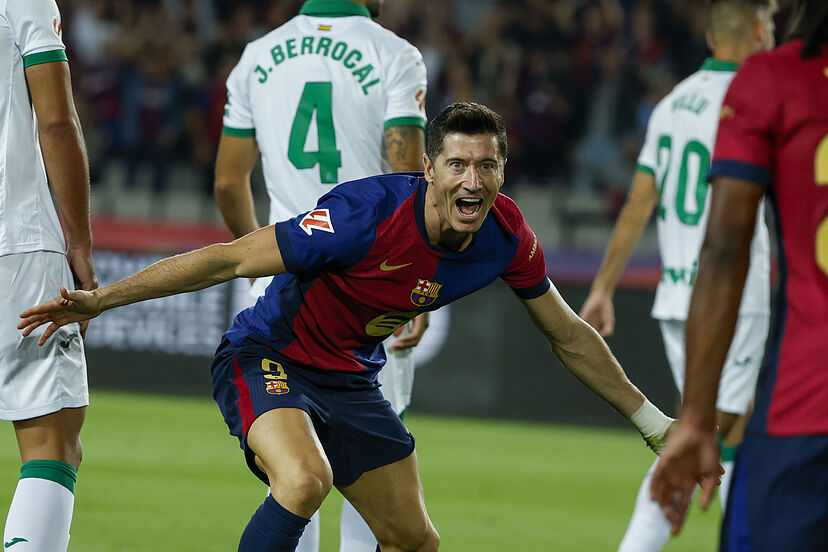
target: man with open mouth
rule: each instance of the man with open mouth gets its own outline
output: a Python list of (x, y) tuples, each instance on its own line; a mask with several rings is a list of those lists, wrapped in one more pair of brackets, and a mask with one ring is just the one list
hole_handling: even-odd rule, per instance
[(379, 390), (375, 379), (385, 360), (381, 340), (420, 313), (434, 310), (502, 278), (513, 290), (566, 368), (632, 422), (653, 449), (659, 451), (673, 422), (632, 385), (600, 336), (571, 310), (548, 279), (542, 249), (514, 202), (500, 193), (508, 151), (503, 119), (487, 107), (469, 102), (448, 105), (426, 128), (425, 172), (383, 175), (343, 183), (321, 198), (314, 210), (256, 231), (228, 244), (217, 244), (163, 260), (130, 277), (92, 292), (60, 290), (61, 296), (24, 312), (19, 327), (27, 337), (40, 326), (38, 343), (43, 344), (61, 325), (94, 317), (104, 310), (156, 297), (197, 290), (238, 277), (276, 276), (256, 305), (239, 314), (219, 345), (213, 363), (213, 394), (232, 433), (238, 437), (250, 468), (272, 491), (246, 526), (239, 545), (240, 552), (294, 550), (309, 519), (334, 484), (366, 520), (383, 551), (437, 551), (440, 539), (426, 512), (413, 438)]

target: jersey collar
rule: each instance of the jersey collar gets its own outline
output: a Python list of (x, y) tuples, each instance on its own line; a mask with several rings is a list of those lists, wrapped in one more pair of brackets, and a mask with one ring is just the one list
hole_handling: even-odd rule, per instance
[(719, 60), (712, 58), (707, 58), (702, 65), (701, 70), (715, 71), (734, 72), (738, 69), (738, 63)]
[(307, 0), (300, 10), (299, 14), (304, 15), (320, 17), (337, 17), (360, 16), (371, 17), (369, 10), (363, 5), (347, 0)]

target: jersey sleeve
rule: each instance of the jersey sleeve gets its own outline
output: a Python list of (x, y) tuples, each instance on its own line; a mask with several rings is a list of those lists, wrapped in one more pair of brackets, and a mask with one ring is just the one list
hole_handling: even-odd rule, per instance
[(275, 229), (277, 240), (283, 260), (288, 272), (299, 275), (319, 273), (323, 268), (342, 269), (355, 265), (368, 253), (375, 239), (377, 222), (376, 211), (373, 204), (360, 195), (351, 193), (347, 189), (333, 191), (323, 196), (313, 210), (276, 224)]
[(54, 0), (8, 0), (6, 8), (6, 17), (16, 44), (24, 61), (24, 67), (55, 61), (67, 61), (64, 45), (62, 41), (62, 26), (60, 12)]
[(226, 80), (227, 96), (222, 132), (227, 135), (241, 137), (255, 137), (255, 126), (251, 107), (249, 91), (250, 81), (250, 68), (247, 60), (250, 54), (248, 46), (243, 53), (237, 65), (233, 69)]
[(551, 284), (546, 275), (546, 266), (542, 248), (534, 233), (522, 217), (518, 221), (517, 234), (519, 241), (517, 252), (513, 260), (501, 276), (517, 295), (523, 299), (532, 299), (543, 295), (549, 288)]
[(426, 70), (420, 51), (409, 45), (393, 64), (393, 72), (389, 81), (384, 128), (395, 126), (418, 126), (424, 128), (426, 122), (425, 105), (427, 85)]
[(732, 81), (724, 100), (721, 113), (711, 169), (708, 175), (709, 180), (721, 176), (726, 176), (747, 180), (766, 187), (770, 183), (772, 160), (772, 143), (773, 127), (779, 109), (773, 86), (774, 78), (764, 58), (753, 56), (744, 63)]

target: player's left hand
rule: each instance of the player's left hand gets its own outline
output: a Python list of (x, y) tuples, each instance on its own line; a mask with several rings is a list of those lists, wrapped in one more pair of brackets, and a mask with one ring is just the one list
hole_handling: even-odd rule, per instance
[(409, 349), (415, 346), (419, 343), (429, 324), (429, 312), (424, 312), (413, 319), (410, 331), (406, 333), (403, 332), (405, 326), (397, 329), (393, 335), (399, 338), (392, 344), (390, 350), (393, 352)]
[(660, 459), (652, 478), (650, 493), (652, 498), (659, 503), (671, 526), (671, 534), (677, 535), (682, 527), (697, 483), (702, 487), (700, 506), (703, 510), (707, 510), (713, 498), (717, 486), (724, 471), (719, 461), (720, 453), (714, 430), (701, 429), (687, 423), (680, 423), (674, 431), (660, 455)]
[(23, 320), (16, 327), (21, 330), (24, 337), (29, 336), (35, 329), (46, 324), (50, 324), (38, 340), (38, 345), (42, 346), (60, 327), (69, 323), (86, 321), (100, 314), (100, 296), (93, 291), (78, 290), (69, 292), (65, 287), (60, 287), (61, 295), (49, 301), (31, 308), (21, 313), (20, 316)]

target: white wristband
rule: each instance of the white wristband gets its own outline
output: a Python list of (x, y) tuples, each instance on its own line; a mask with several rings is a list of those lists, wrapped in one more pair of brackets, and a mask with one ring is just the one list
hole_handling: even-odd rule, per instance
[(644, 438), (647, 443), (655, 452), (659, 452), (666, 443), (666, 433), (668, 429), (675, 420), (667, 416), (648, 400), (645, 398), (644, 402), (638, 410), (629, 417), (630, 421), (638, 430)]

